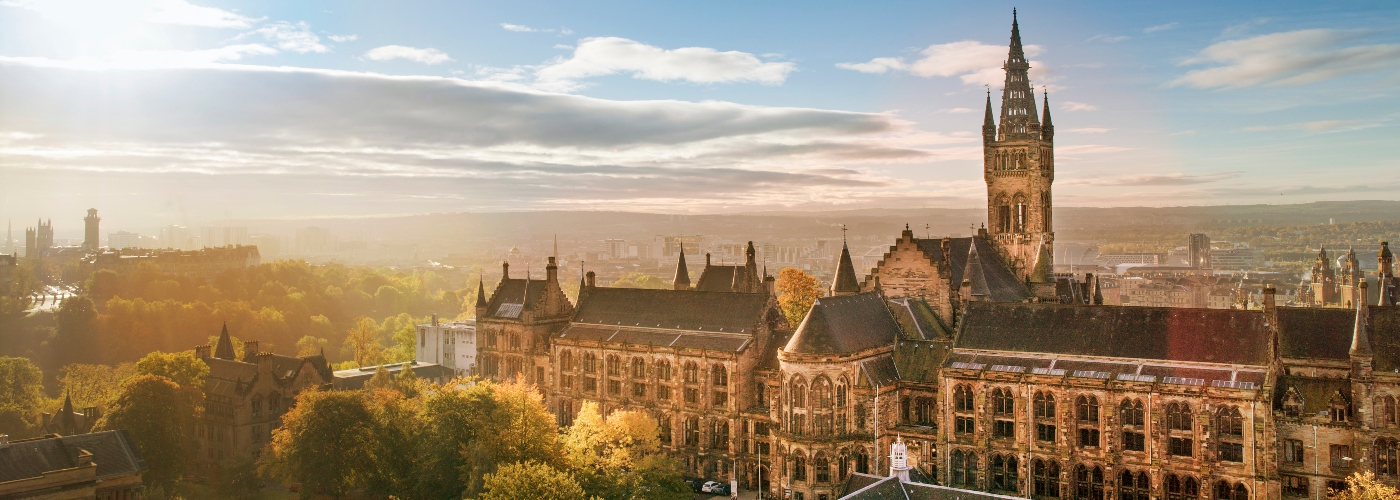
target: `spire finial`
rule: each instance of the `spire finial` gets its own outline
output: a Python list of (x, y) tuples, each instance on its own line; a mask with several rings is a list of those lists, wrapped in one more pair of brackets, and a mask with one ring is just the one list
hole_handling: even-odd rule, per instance
[(848, 229), (846, 225), (847, 224), (841, 224), (841, 228), (843, 235), (843, 245), (846, 243), (847, 239), (846, 234)]

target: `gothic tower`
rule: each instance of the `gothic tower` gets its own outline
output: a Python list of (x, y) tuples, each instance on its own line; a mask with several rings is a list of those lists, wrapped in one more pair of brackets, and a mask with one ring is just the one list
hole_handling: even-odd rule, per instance
[(84, 218), (85, 226), (83, 249), (87, 251), (96, 251), (99, 247), (99, 229), (100, 217), (97, 216), (97, 209), (94, 208), (87, 211), (88, 216)]
[(1025, 57), (1014, 9), (1009, 56), (1004, 64), (1005, 80), (1002, 92), (999, 125), (995, 120), (989, 91), (987, 99), (983, 130), (984, 158), (984, 177), (987, 184), (988, 234), (1017, 275), (1028, 281), (1037, 267), (1051, 267), (1037, 262), (1043, 256), (1053, 256), (1052, 202), (1051, 191), (1054, 174), (1053, 147), (1053, 129), (1047, 95), (1043, 104), (1043, 124), (1037, 116), (1035, 97), (1028, 74), (1030, 66)]

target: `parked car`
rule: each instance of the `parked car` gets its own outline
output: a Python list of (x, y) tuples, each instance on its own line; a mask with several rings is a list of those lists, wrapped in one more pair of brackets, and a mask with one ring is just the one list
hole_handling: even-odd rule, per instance
[(701, 488), (701, 492), (717, 495), (727, 495), (730, 493), (728, 484), (717, 481), (706, 481)]
[(705, 484), (705, 480), (698, 478), (691, 478), (687, 477), (683, 479), (691, 488), (694, 493), (701, 493), (704, 485)]

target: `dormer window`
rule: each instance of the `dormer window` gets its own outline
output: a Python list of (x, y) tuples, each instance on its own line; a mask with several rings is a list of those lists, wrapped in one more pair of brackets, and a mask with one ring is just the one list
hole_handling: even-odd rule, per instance
[(1350, 420), (1351, 410), (1349, 401), (1339, 392), (1333, 395), (1329, 402), (1329, 412), (1332, 422), (1337, 423), (1345, 423)]

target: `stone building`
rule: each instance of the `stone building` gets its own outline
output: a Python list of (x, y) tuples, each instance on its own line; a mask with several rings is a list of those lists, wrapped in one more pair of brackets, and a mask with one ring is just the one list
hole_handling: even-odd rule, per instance
[(212, 469), (225, 461), (254, 460), (270, 439), (272, 431), (280, 426), (282, 415), (294, 404), (296, 396), (303, 390), (330, 386), (333, 380), (332, 371), (323, 354), (309, 357), (293, 357), (261, 352), (257, 341), (246, 341), (241, 360), (236, 354), (228, 330), (225, 325), (215, 346), (202, 345), (195, 348), (196, 356), (206, 363), (210, 370), (205, 383), (205, 408), (196, 427), (195, 457), (201, 466)]
[(544, 280), (533, 280), (528, 274), (524, 279), (510, 277), (510, 263), (502, 263), (503, 276), (488, 299), (480, 283), (476, 308), (477, 374), (494, 381), (521, 381), (538, 385), (543, 393), (548, 394), (551, 386), (548, 374), (550, 363), (550, 340), (552, 335), (565, 328), (574, 312), (574, 307), (559, 285), (555, 257), (549, 257)]
[(45, 256), (54, 246), (54, 239), (53, 228), (51, 219), (47, 222), (40, 219), (35, 227), (26, 228), (26, 247), (25, 258), (40, 258)]
[[(711, 255), (707, 253), (705, 265), (694, 287), (695, 290), (704, 291), (754, 293), (763, 292), (765, 274), (760, 274), (756, 258), (756, 250), (752, 241), (749, 241), (745, 249), (746, 260), (744, 265), (716, 265), (711, 262)], [(680, 272), (678, 267), (678, 278)]]
[(93, 271), (111, 270), (121, 274), (129, 274), (135, 272), (143, 264), (155, 265), (161, 273), (192, 277), (207, 280), (212, 280), (224, 272), (258, 266), (261, 262), (261, 257), (257, 246), (236, 246), (214, 247), (188, 251), (172, 250), (112, 249), (98, 253), (89, 254), (83, 258), (82, 264)]
[(133, 439), (125, 429), (65, 436), (50, 434), (35, 438), (11, 441), (0, 433), (0, 499), (31, 499), (72, 500), (85, 499), (108, 500), (139, 500), (143, 495), (142, 475), (147, 468)]

